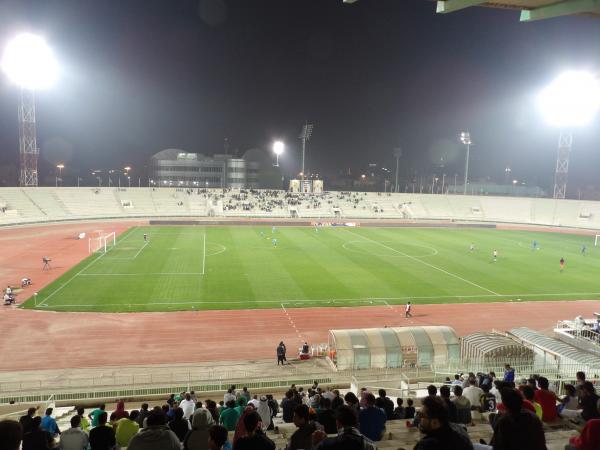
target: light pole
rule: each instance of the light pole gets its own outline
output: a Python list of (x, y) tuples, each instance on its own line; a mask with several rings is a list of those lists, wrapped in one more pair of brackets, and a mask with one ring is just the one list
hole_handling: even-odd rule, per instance
[(444, 173), (443, 172), (442, 181), (441, 193), (444, 194), (445, 184), (445, 180), (446, 174)]
[(275, 141), (273, 145), (273, 152), (274, 152), (276, 156), (276, 160), (275, 167), (279, 167), (279, 157), (284, 151), (284, 143), (281, 141)]
[(399, 160), (402, 155), (402, 148), (400, 147), (396, 147), (398, 148), (394, 148), (394, 156), (396, 159), (396, 163), (395, 184), (395, 192), (397, 193), (399, 189), (398, 183), (399, 169)]
[(299, 136), (299, 138), (302, 142), (302, 169), (301, 171), (302, 181), (304, 181), (305, 173), (305, 160), (306, 142), (309, 141), (313, 131), (314, 126), (313, 124), (305, 123)]
[(566, 195), (569, 159), (573, 138), (572, 129), (590, 123), (600, 108), (600, 81), (596, 75), (582, 71), (570, 71), (562, 74), (541, 93), (538, 98), (538, 104), (548, 123), (555, 126), (560, 130), (555, 173), (553, 198), (564, 199)]
[(469, 166), (469, 161), (470, 147), (472, 143), (470, 134), (467, 130), (467, 132), (461, 132), (460, 139), (462, 143), (466, 146), (465, 171), (464, 180), (464, 187), (463, 194), (466, 195), (467, 193), (468, 174)]
[(35, 96), (35, 91), (49, 87), (53, 84), (58, 75), (58, 67), (52, 51), (42, 37), (24, 32), (11, 40), (6, 47), (0, 65), (10, 80), (21, 88), (18, 112), (19, 122), (19, 138), (20, 170), (19, 181), (21, 186), (38, 186), (38, 170), (37, 163), (39, 152), (36, 139)]
[(57, 188), (58, 186), (59, 179), (62, 187), (62, 169), (65, 167), (63, 163), (60, 163), (56, 165), (56, 168), (59, 170), (59, 174), (56, 176), (55, 185)]
[(511, 169), (511, 168), (507, 166), (505, 169), (505, 183), (508, 184), (509, 184), (509, 182), (512, 170)]

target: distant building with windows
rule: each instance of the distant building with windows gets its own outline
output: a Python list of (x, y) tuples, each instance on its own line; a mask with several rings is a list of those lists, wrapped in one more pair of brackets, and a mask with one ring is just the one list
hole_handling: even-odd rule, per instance
[[(261, 163), (260, 158), (256, 159), (247, 158), (246, 155), (256, 155), (257, 150), (250, 150), (241, 158), (236, 158), (230, 155), (218, 154), (211, 156), (206, 156), (200, 153), (191, 153), (178, 149), (165, 149), (152, 156), (150, 163), (150, 184), (154, 186), (198, 188), (202, 187), (215, 188), (256, 188), (265, 187), (260, 182)], [(267, 172), (272, 171), (267, 167), (263, 167)]]

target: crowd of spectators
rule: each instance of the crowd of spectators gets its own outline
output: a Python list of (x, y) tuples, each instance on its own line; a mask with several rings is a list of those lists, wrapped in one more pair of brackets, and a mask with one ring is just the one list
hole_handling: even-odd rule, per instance
[[(555, 396), (546, 377), (533, 376), (516, 384), (514, 370), (507, 365), (503, 378), (496, 378), (494, 371), (486, 374), (458, 374), (438, 388), (431, 384), (417, 411), (412, 399), (398, 398), (395, 405), (384, 389), (379, 389), (376, 396), (363, 387), (358, 394), (347, 392), (343, 397), (337, 389), (321, 388), (316, 381), (309, 389), (292, 385), (279, 404), (271, 395), (252, 395), (247, 388), (230, 387), (219, 402), (211, 400), (199, 401), (193, 391), (170, 396), (163, 406), (150, 407), (144, 402), (138, 410), (126, 411), (124, 401), (119, 401), (109, 416), (105, 405), (100, 405), (86, 415), (83, 408), (78, 408), (70, 420), (70, 428), (61, 431), (52, 415), (52, 408), (46, 409), (44, 417), (36, 416), (36, 409), (31, 407), (19, 422), (0, 421), (0, 450), (17, 450), (22, 441), (22, 450), (42, 450), (54, 448), (65, 450), (109, 450), (126, 447), (131, 450), (247, 450), (275, 450), (275, 444), (266, 432), (279, 433), (275, 418), (280, 413), (284, 423), (293, 423), (296, 428), (287, 441), (286, 450), (376, 449), (376, 443), (384, 438), (389, 421), (405, 419), (407, 428), (417, 427), (424, 434), (413, 450), (439, 450), (451, 448), (455, 450), (546, 450), (543, 422), (551, 423), (562, 417), (584, 426), (580, 435), (571, 439), (565, 450), (600, 450), (600, 399), (583, 372), (577, 373), (577, 384), (564, 387), (567, 394), (562, 399)], [(471, 444), (467, 429), (473, 424), (472, 411), (487, 413), (494, 434), (490, 443)]]

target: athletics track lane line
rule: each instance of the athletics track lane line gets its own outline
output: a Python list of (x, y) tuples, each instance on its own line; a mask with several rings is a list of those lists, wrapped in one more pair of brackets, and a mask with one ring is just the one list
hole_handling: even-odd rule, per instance
[(501, 296), (503, 295), (496, 292), (486, 288), (471, 281), (433, 265), (422, 260), (395, 249), (384, 244), (346, 229), (347, 232), (360, 237), (368, 241), (372, 242), (381, 246), (411, 259), (432, 268), (472, 285), (478, 288), (486, 291), (497, 296)]

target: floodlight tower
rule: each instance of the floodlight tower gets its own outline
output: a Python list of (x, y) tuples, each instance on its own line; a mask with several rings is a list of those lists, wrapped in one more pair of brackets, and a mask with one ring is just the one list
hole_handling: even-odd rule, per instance
[(465, 145), (466, 149), (465, 167), (464, 182), (464, 187), (463, 194), (466, 195), (467, 193), (468, 174), (469, 166), (470, 147), (472, 143), (471, 137), (469, 132), (461, 132), (460, 138), (461, 142)]
[(1, 63), (2, 68), (10, 80), (17, 84), (20, 88), (20, 101), (18, 110), (19, 130), (20, 171), (19, 181), (21, 186), (38, 186), (37, 162), (39, 153), (36, 140), (35, 91), (48, 87), (55, 81), (58, 71), (52, 50), (48, 46), (43, 38), (32, 34), (25, 33), (17, 36), (9, 42), (5, 49)]
[(276, 163), (273, 167), (279, 167), (279, 157), (284, 151), (284, 143), (281, 141), (275, 141), (273, 145), (273, 152), (275, 153), (276, 157)]
[(600, 108), (600, 81), (593, 74), (583, 71), (570, 71), (562, 74), (541, 93), (538, 99), (538, 103), (548, 123), (559, 128), (560, 132), (559, 136), (556, 167), (555, 172), (553, 197), (557, 199), (565, 199), (568, 176), (569, 158), (572, 147), (573, 137), (572, 128), (589, 124)]
[(305, 123), (299, 136), (299, 138), (302, 142), (302, 172), (301, 170), (302, 182), (305, 178), (305, 160), (306, 142), (309, 141), (313, 131), (314, 125), (312, 124)]
[(399, 170), (399, 160), (402, 156), (402, 147), (398, 147), (393, 149), (394, 156), (396, 160), (396, 164), (395, 183), (395, 192), (397, 193), (399, 190), (398, 182)]

